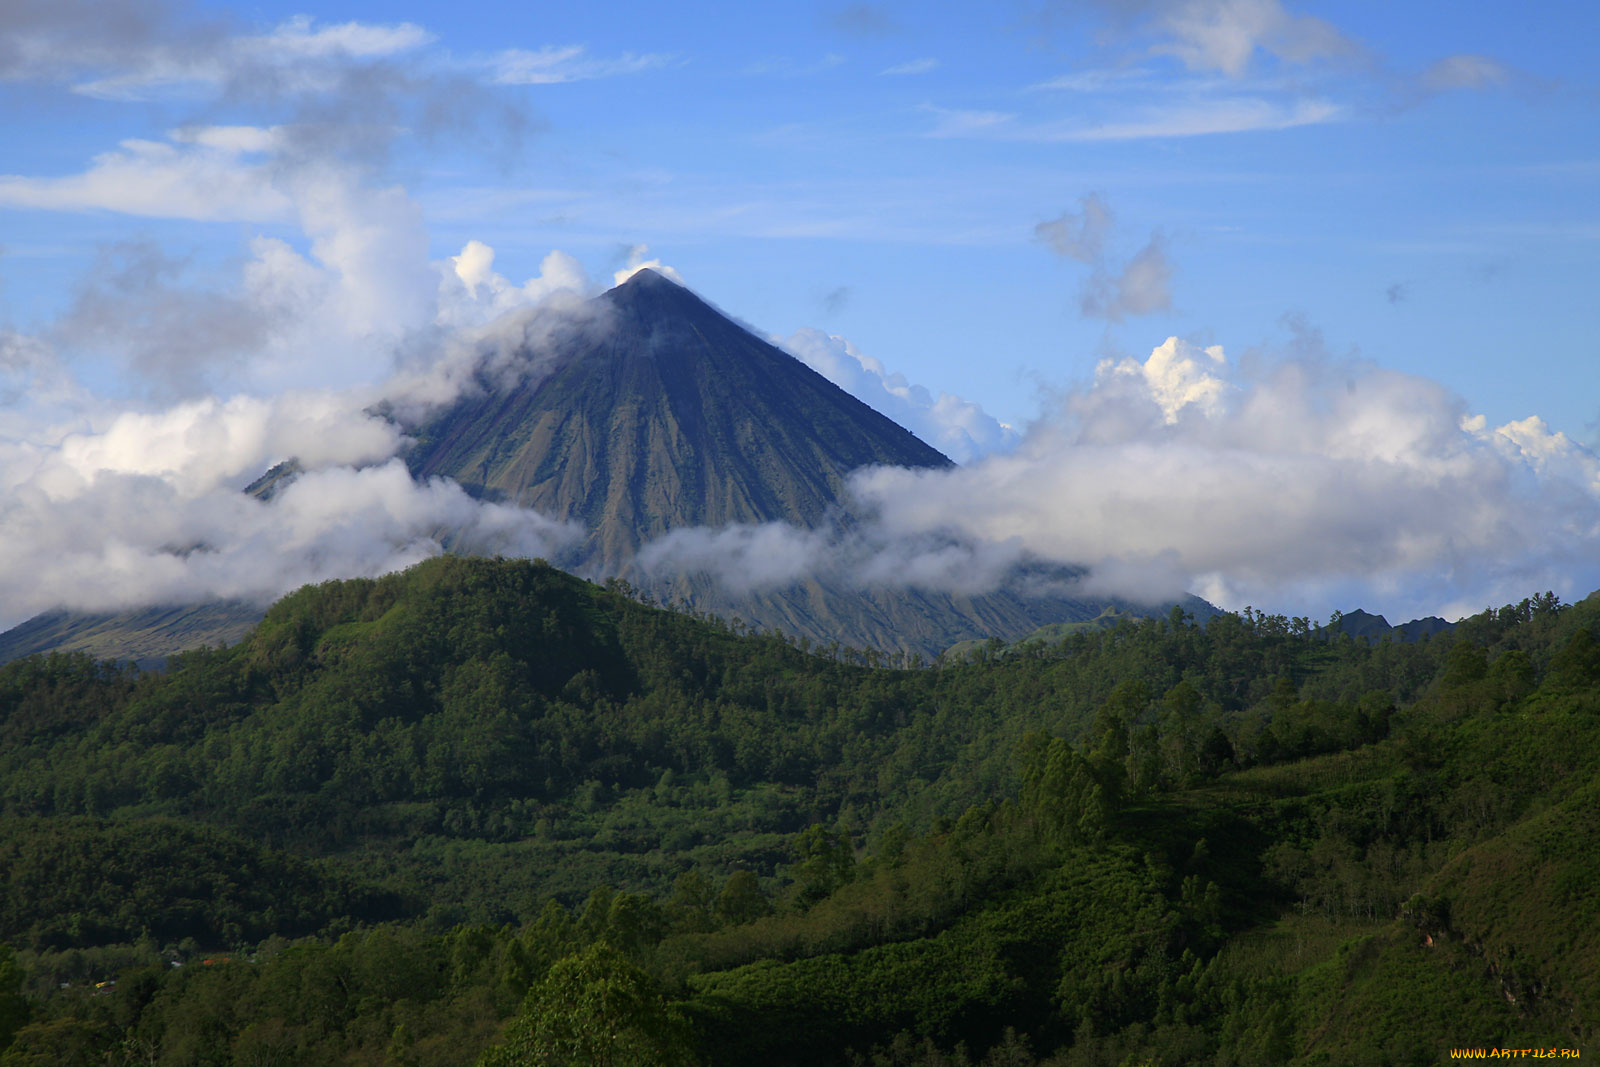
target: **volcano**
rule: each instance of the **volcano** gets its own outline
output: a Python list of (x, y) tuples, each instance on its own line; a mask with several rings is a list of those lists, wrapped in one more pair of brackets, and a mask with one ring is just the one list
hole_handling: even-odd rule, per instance
[[(641, 546), (673, 530), (778, 522), (816, 530), (839, 530), (857, 522), (845, 489), (850, 472), (869, 465), (949, 468), (949, 458), (679, 285), (646, 268), (595, 300), (595, 315), (551, 336), (543, 374), (509, 387), (487, 388), (464, 397), (413, 430), (417, 443), (407, 458), (414, 477), (450, 477), (480, 497), (531, 507), (554, 518), (578, 520), (588, 533), (579, 551), (557, 563), (591, 577), (621, 576), (662, 599), (826, 642), (933, 653), (961, 641), (1020, 638), (1045, 625), (1100, 617), (1107, 601), (1007, 592), (965, 596), (895, 585), (865, 587), (828, 576), (808, 577), (783, 588), (737, 594), (721, 588), (706, 574), (645, 573), (635, 560)], [(1057, 569), (1057, 586), (1071, 582), (1074, 572)]]
[(711, 307), (691, 291), (646, 268), (597, 299), (600, 314), (556, 339), (549, 375), (506, 390), (467, 397), (420, 428), (409, 461), (414, 477), (448, 476), (477, 495), (527, 506), (553, 517), (580, 520), (590, 532), (582, 564), (610, 573), (625, 571), (642, 544), (674, 528), (782, 521), (817, 528), (841, 503), (847, 473), (863, 466), (946, 467), (952, 462), (906, 430)]

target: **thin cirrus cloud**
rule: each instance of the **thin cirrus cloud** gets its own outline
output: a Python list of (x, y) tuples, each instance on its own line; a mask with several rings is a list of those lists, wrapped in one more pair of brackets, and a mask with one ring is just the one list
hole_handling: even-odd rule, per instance
[(940, 66), (939, 60), (931, 57), (925, 57), (889, 67), (879, 73), (885, 76), (910, 76), (931, 73)]
[(537, 49), (508, 49), (497, 54), (488, 61), (491, 80), (502, 85), (548, 85), (636, 74), (665, 67), (674, 62), (676, 57), (665, 53), (627, 53), (614, 57), (595, 57), (582, 45), (548, 46)]
[(1100, 121), (1068, 120), (1023, 120), (1017, 113), (925, 107), (935, 116), (934, 126), (924, 134), (931, 138), (976, 138), (1043, 143), (1072, 143), (1167, 139), (1282, 130), (1337, 121), (1344, 113), (1342, 106), (1326, 100), (1310, 99), (1281, 103), (1253, 97), (1229, 97), (1203, 101), (1142, 106)]

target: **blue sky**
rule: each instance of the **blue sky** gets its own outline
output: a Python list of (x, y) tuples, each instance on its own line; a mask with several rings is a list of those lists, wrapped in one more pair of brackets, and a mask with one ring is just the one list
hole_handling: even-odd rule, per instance
[[(157, 421), (231, 399), (288, 411), (287, 395), (383, 382), (401, 354), (566, 287), (592, 293), (632, 264), (654, 262), (967, 463), (969, 481), (995, 486), (1002, 469), (1080, 511), (1027, 514), (975, 485), (858, 487), (908, 530), (917, 491), (989, 518), (986, 524), (929, 513), (918, 522), (1045, 555), (1090, 554), (1108, 573), (1150, 570), (1220, 601), (1316, 615), (1361, 604), (1394, 613), (1461, 610), (1551, 585), (1578, 596), (1596, 585), (1593, 448), (1600, 439), (1600, 120), (1600, 7), (1553, 2), (1532, 16), (1492, 4), (1302, 4), (1279, 0), (1099, 0), (1085, 3), (692, 5), (199, 4), (13, 0), (0, 16), (0, 366), (6, 491), (52, 484), (39, 456), (118, 455), (74, 476), (108, 484), (117, 473), (234, 487), (267, 444), (207, 473), (149, 455), (149, 441), (91, 448), (135, 413)], [(1298, 492), (1378, 512), (1371, 527), (1307, 506), (1284, 523), (1286, 537), (1350, 525), (1324, 549), (1332, 568), (1287, 551), (1275, 567), (1149, 528), (1187, 529), (1198, 499), (1164, 510), (1048, 482), (1099, 448), (1120, 448), (1100, 469), (1116, 469), (1154, 443), (1151, 495), (1202, 468), (1231, 478), (1216, 498), (1253, 515), (1246, 530), (1220, 526), (1200, 538), (1240, 544)], [(1386, 443), (1319, 475), (1278, 466), (1287, 454), (1348, 461), (1353, 430), (1378, 421), (1393, 440), (1440, 442), (1406, 481), (1363, 480), (1397, 461)], [(1416, 502), (1424, 481), (1455, 501), (1492, 483), (1507, 488), (1451, 520), (1491, 531), (1463, 539), (1422, 522), (1390, 538), (1389, 501)], [(1342, 411), (1325, 435), (1262, 459), (1266, 400), (1315, 420)], [(1108, 436), (1108, 398), (1137, 377), (1149, 428)], [(1059, 539), (1084, 508), (1099, 515), (1100, 540)], [(372, 464), (384, 450), (370, 441), (328, 462)], [(117, 545), (87, 544), (81, 574), (115, 555)], [(1523, 520), (1561, 527), (1531, 548)], [(9, 593), (30, 605), (49, 598), (19, 580)], [(1363, 570), (1364, 539), (1389, 539)], [(154, 595), (131, 578), (123, 600)]]

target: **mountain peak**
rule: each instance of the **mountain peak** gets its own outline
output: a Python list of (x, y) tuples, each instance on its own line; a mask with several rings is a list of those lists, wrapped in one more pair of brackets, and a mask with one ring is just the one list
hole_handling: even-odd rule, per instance
[(632, 314), (651, 322), (684, 316), (697, 317), (707, 311), (721, 318), (726, 318), (691, 289), (650, 268), (641, 268), (621, 283), (600, 295), (599, 301), (616, 309)]
[(662, 287), (685, 288), (651, 267), (642, 267), (622, 281), (619, 285), (615, 286), (613, 291), (633, 288), (643, 291)]

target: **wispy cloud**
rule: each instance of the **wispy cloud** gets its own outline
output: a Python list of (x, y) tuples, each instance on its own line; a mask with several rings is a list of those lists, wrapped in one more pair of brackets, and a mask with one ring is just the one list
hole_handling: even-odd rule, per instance
[(937, 138), (979, 137), (1003, 140), (1052, 143), (1165, 139), (1278, 130), (1332, 122), (1344, 115), (1341, 106), (1326, 100), (1312, 99), (1281, 103), (1259, 98), (1231, 97), (1137, 108), (1127, 115), (1096, 121), (1050, 119), (1023, 121), (1016, 113), (926, 107), (937, 119), (925, 136)]
[(906, 76), (926, 74), (936, 70), (940, 64), (938, 58), (926, 57), (889, 67), (879, 73), (886, 76)]
[(411, 22), (389, 25), (353, 22), (321, 26), (308, 16), (296, 16), (265, 34), (227, 37), (210, 50), (176, 48), (168, 44), (141, 50), (128, 48), (121, 56), (106, 56), (96, 63), (92, 54), (86, 55), (83, 67), (110, 67), (105, 73), (74, 84), (74, 92), (107, 100), (139, 101), (159, 90), (177, 88), (213, 88), (229, 83), (244, 84), (269, 79), (277, 91), (314, 92), (328, 88), (336, 79), (335, 71), (343, 63), (387, 59), (415, 50), (435, 41), (434, 34)]
[(1038, 91), (1061, 91), (1085, 93), (1097, 93), (1126, 88), (1148, 82), (1153, 74), (1148, 68), (1138, 67), (1121, 68), (1088, 70), (1060, 76), (1035, 84), (1029, 88)]
[(933, 138), (953, 138), (977, 136), (991, 136), (1004, 131), (1008, 133), (1013, 129), (1017, 116), (1012, 113), (989, 110), (949, 109), (925, 104), (921, 109), (935, 116), (935, 126), (925, 134)]
[(665, 67), (674, 62), (675, 56), (663, 53), (627, 53), (614, 57), (594, 57), (581, 45), (547, 46), (535, 50), (509, 49), (496, 54), (489, 62), (492, 80), (497, 84), (516, 85), (534, 85), (557, 84), (637, 74)]
[(1114, 321), (1167, 309), (1171, 304), (1171, 280), (1173, 271), (1162, 236), (1153, 233), (1146, 245), (1119, 267), (1110, 258), (1106, 247), (1114, 229), (1113, 217), (1105, 200), (1095, 192), (1083, 197), (1078, 211), (1065, 211), (1060, 217), (1039, 223), (1034, 230), (1035, 237), (1063, 257), (1092, 267), (1082, 284), (1078, 298), (1083, 315)]
[(1430, 65), (1421, 75), (1420, 81), (1425, 90), (1440, 91), (1488, 88), (1505, 84), (1511, 80), (1512, 72), (1509, 67), (1487, 56), (1471, 54), (1455, 54), (1441, 59)]
[(1330, 101), (1314, 99), (1282, 104), (1259, 98), (1231, 98), (1145, 109), (1133, 117), (1087, 125), (1068, 123), (1046, 124), (1031, 128), (1027, 139), (1050, 141), (1103, 141), (1174, 138), (1280, 130), (1336, 121), (1344, 110)]
[(291, 201), (274, 183), (275, 174), (269, 162), (252, 157), (276, 144), (276, 131), (253, 127), (204, 127), (171, 132), (169, 141), (126, 140), (113, 151), (100, 154), (81, 174), (53, 177), (0, 176), (0, 205), (60, 211), (102, 210), (146, 217), (220, 221), (281, 221), (292, 215)]

